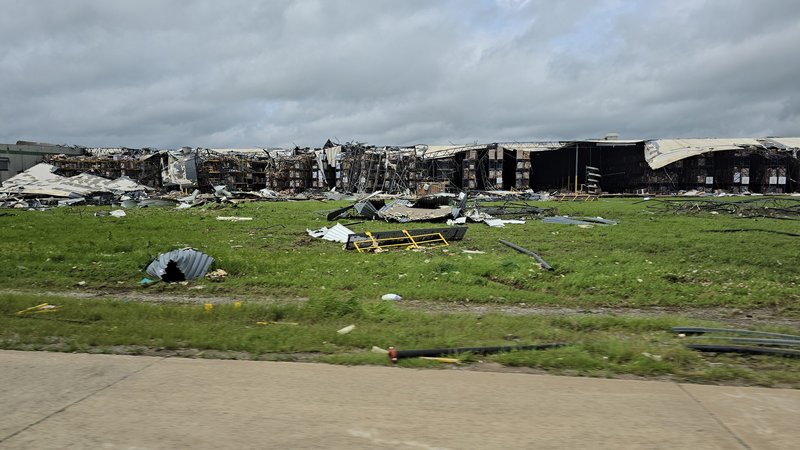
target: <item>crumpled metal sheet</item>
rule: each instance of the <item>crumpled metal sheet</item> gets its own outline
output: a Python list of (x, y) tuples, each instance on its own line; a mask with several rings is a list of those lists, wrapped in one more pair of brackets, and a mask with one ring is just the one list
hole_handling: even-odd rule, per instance
[(335, 242), (346, 243), (348, 240), (348, 236), (355, 233), (353, 231), (343, 225), (338, 223), (334, 226), (329, 228), (327, 227), (323, 227), (318, 230), (312, 230), (308, 229), (306, 230), (309, 235), (313, 237)]
[(354, 207), (358, 214), (361, 216), (367, 217), (372, 219), (378, 217), (378, 210), (372, 202), (368, 200), (364, 200), (356, 203)]
[(411, 206), (410, 202), (402, 200), (397, 200), (378, 210), (378, 215), (384, 219), (396, 221), (402, 223), (417, 221), (430, 221), (439, 220), (443, 221), (454, 216), (453, 208), (448, 206), (443, 206), (435, 209), (423, 208), (416, 208)]
[(208, 269), (213, 263), (215, 259), (210, 256), (191, 248), (184, 248), (160, 254), (157, 258), (150, 263), (146, 269), (147, 274), (160, 279), (166, 274), (166, 268), (170, 261), (174, 261), (177, 265), (177, 267), (183, 274), (186, 280), (192, 280), (204, 276)]

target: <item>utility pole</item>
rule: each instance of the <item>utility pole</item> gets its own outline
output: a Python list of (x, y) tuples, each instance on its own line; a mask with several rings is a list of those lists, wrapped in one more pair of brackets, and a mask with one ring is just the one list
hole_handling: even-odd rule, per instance
[(579, 143), (576, 143), (575, 158), (575, 167), (574, 186), (574, 190), (577, 195), (578, 191), (578, 157)]

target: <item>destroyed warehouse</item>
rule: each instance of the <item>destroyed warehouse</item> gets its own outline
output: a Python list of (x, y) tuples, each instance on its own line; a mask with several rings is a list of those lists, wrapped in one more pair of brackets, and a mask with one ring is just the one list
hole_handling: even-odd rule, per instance
[[(104, 179), (131, 182), (123, 188), (128, 192), (149, 189), (213, 192), (221, 186), (232, 192), (289, 191), (295, 193), (318, 190), (357, 193), (383, 192), (393, 194), (423, 195), (447, 192), (508, 190), (548, 192), (667, 194), (685, 191), (744, 193), (787, 193), (800, 191), (799, 138), (675, 139), (638, 140), (620, 139), (613, 134), (601, 139), (541, 142), (513, 142), (444, 146), (422, 145), (399, 147), (368, 145), (354, 142), (341, 144), (328, 141), (320, 148), (268, 149), (224, 149), (184, 148), (173, 150), (114, 148), (92, 148), (31, 143), (0, 144), (0, 174), (3, 184), (0, 194), (7, 196), (59, 196), (68, 190), (63, 183), (75, 184), (75, 177), (82, 174), (97, 176), (92, 181), (97, 185)], [(24, 172), (39, 162), (49, 165), (30, 173)], [(49, 183), (61, 183), (61, 190), (43, 189)], [(92, 188), (74, 189), (80, 196)], [(104, 186), (100, 191), (114, 191), (113, 186)]]

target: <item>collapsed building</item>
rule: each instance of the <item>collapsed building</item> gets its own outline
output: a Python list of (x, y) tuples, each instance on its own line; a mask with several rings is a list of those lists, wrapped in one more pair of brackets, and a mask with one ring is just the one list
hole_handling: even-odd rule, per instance
[[(720, 190), (733, 193), (784, 193), (800, 191), (800, 138), (677, 139), (627, 140), (610, 135), (600, 139), (536, 142), (508, 142), (484, 144), (437, 146), (375, 146), (354, 142), (341, 144), (328, 141), (320, 148), (268, 149), (209, 149), (185, 147), (177, 150), (99, 148), (41, 147), (53, 151), (40, 158), (61, 176), (70, 177), (86, 173), (110, 179), (125, 177), (154, 189), (211, 192), (222, 185), (232, 192), (279, 191), (301, 192), (319, 190), (358, 193), (382, 192), (417, 196), (449, 192), (528, 190), (554, 192), (666, 194), (692, 190), (707, 192)], [(9, 193), (5, 183), (1, 191)]]

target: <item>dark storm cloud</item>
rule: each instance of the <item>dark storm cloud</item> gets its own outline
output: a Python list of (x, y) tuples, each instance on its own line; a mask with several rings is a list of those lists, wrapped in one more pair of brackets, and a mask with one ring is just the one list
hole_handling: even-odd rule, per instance
[(800, 3), (792, 1), (580, 1), (558, 2), (500, 0), (493, 2), (272, 1), (268, 2), (164, 1), (111, 2), (103, 1), (0, 1), (4, 13), (0, 18), (0, 142), (31, 139), (61, 143), (109, 146), (262, 146), (319, 145), (328, 137), (382, 144), (438, 143), (596, 137), (612, 131), (631, 137), (800, 135), (800, 97), (796, 88), (800, 62), (795, 56), (800, 38)]

